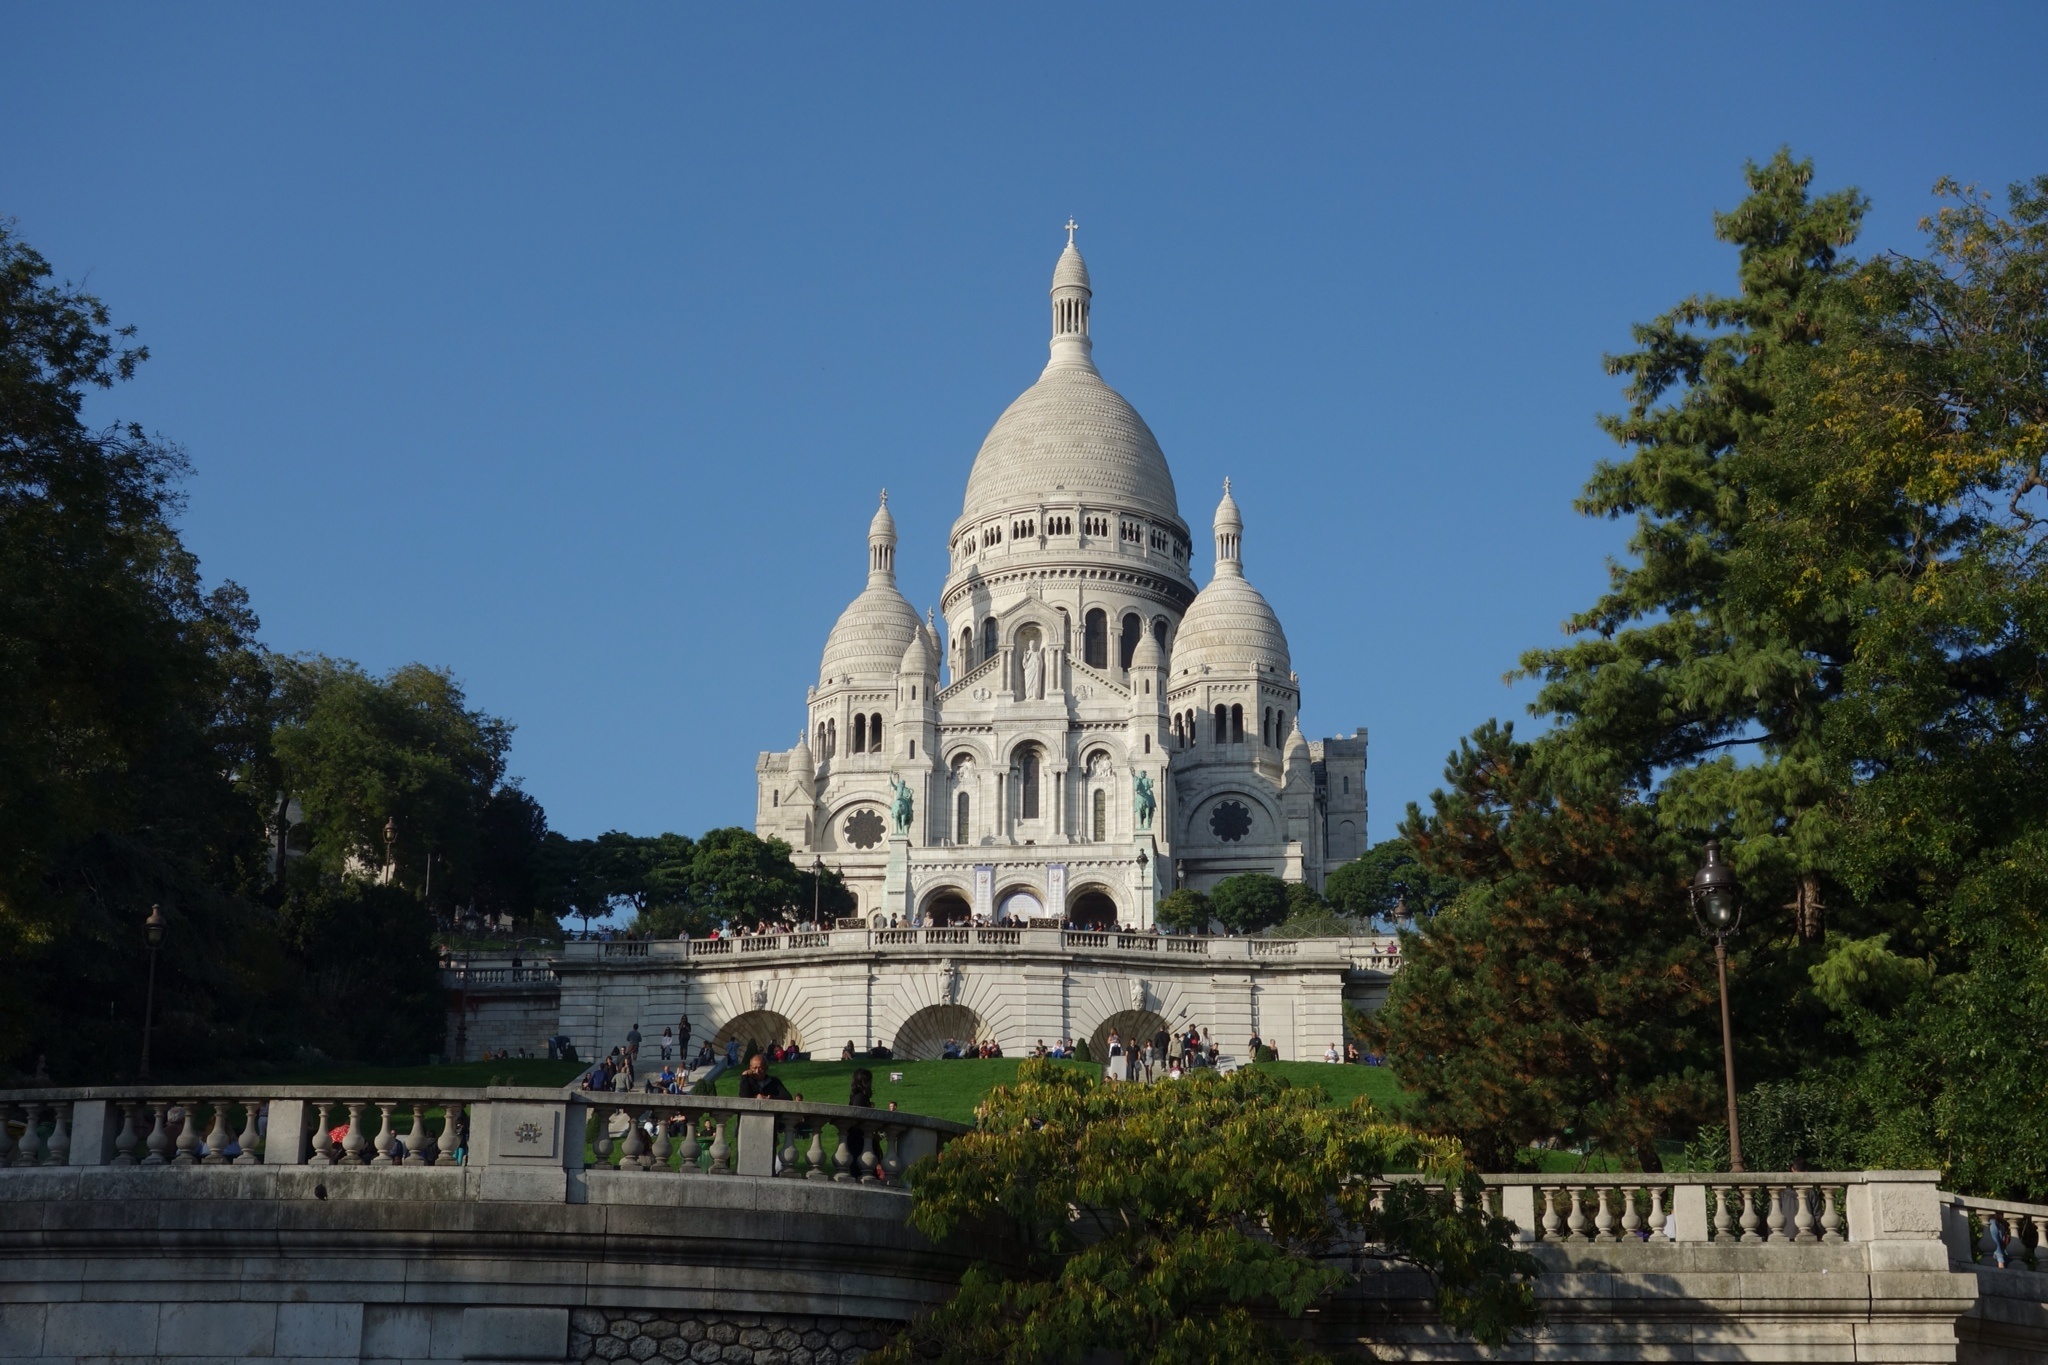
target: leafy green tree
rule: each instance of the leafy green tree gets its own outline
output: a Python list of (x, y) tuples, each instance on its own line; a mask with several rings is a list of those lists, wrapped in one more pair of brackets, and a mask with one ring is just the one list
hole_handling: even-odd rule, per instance
[(477, 863), (472, 895), (477, 909), (487, 916), (509, 915), (515, 922), (553, 929), (560, 913), (543, 903), (544, 850), (550, 833), (544, 809), (538, 801), (514, 785), (501, 786), (486, 799), (479, 814)]
[(1654, 1141), (1662, 1133), (1690, 1130), (1717, 1096), (1718, 1017), (1713, 972), (1684, 901), (1687, 843), (1658, 829), (1652, 809), (1620, 789), (1588, 790), (1546, 768), (1536, 747), (1514, 741), (1511, 728), (1490, 723), (1460, 745), (1426, 818), (1412, 806), (1402, 831), (1426, 869), (1467, 887), (1455, 904), (1403, 938), (1404, 965), (1368, 1030), (1412, 1094), (1418, 1124), (1456, 1137), (1489, 1169), (1508, 1169), (1528, 1143), (1583, 1139), (1649, 1170), (1662, 1169)]
[(480, 859), (482, 817), (502, 777), (512, 725), (472, 707), (451, 674), (419, 664), (404, 665), (379, 680), (349, 661), (307, 656), (274, 659), (280, 720), (272, 741), (284, 789), (300, 800), (315, 862), (330, 872), (383, 868), (389, 828), (398, 882), (424, 889), (431, 855), (437, 898), (465, 902), (473, 889)]
[(1214, 916), (1214, 909), (1209, 897), (1192, 887), (1182, 887), (1170, 893), (1159, 901), (1155, 909), (1155, 918), (1161, 926), (1186, 932), (1207, 933)]
[(1331, 906), (1340, 913), (1362, 919), (1433, 916), (1455, 897), (1460, 886), (1455, 880), (1430, 873), (1418, 859), (1413, 846), (1406, 838), (1397, 837), (1375, 844), (1360, 857), (1335, 869), (1326, 880), (1325, 893)]
[[(1496, 1347), (1534, 1322), (1533, 1260), (1512, 1248), (1510, 1225), (1487, 1212), (1453, 1145), (1383, 1122), (1363, 1099), (1342, 1110), (1318, 1106), (1319, 1094), (1257, 1071), (1197, 1075), (1174, 1085), (1116, 1086), (1044, 1062), (1026, 1061), (1015, 1084), (989, 1093), (975, 1129), (920, 1165), (911, 1221), (933, 1240), (1007, 1233), (1013, 1261), (973, 1263), (952, 1300), (912, 1325), (877, 1357), (890, 1363), (1081, 1360), (1100, 1350), (1137, 1365), (1171, 1362), (1275, 1362), (1322, 1358), (1290, 1337), (1285, 1326), (1352, 1282), (1344, 1249), (1359, 1235), (1429, 1273), (1438, 1313), (1454, 1328)], [(1462, 1206), (1417, 1182), (1396, 1183), (1376, 1208), (1372, 1174), (1418, 1166), (1465, 1190)]]
[(436, 969), (432, 940), (433, 920), (416, 894), (404, 887), (333, 875), (303, 861), (293, 869), (280, 917), (285, 944), (303, 974), (305, 987), (298, 1003), (308, 1013), (308, 1042), (335, 1060), (415, 1063), (442, 1049), (447, 1007)]
[(140, 922), (160, 902), (172, 924), (158, 982), (156, 1060), (166, 1070), (197, 1056), (260, 1054), (270, 1028), (259, 989), (277, 948), (245, 893), (263, 874), (260, 795), (246, 778), (266, 747), (268, 680), (245, 595), (231, 583), (208, 590), (173, 524), (187, 462), (179, 448), (131, 423), (92, 429), (82, 417), (86, 395), (130, 378), (148, 354), (93, 295), (54, 280), (50, 264), (0, 221), (0, 980), (0, 1063), (25, 1071), (45, 1054), (55, 1076), (76, 1076), (131, 1056), (142, 1013), (145, 964)]
[(1277, 877), (1263, 873), (1244, 873), (1220, 880), (1210, 893), (1215, 918), (1234, 933), (1249, 934), (1285, 922), (1289, 912), (1288, 884)]

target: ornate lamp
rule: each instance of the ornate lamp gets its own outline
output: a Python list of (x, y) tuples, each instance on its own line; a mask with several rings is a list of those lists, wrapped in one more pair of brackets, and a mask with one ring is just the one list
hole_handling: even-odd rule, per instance
[(1693, 912), (1702, 933), (1714, 940), (1715, 945), (1724, 1054), (1724, 1071), (1731, 1172), (1745, 1171), (1741, 1152), (1732, 1043), (1732, 1028), (1728, 1000), (1725, 939), (1740, 926), (1741, 906), (1734, 872), (1721, 860), (1718, 839), (1709, 839), (1704, 846), (1705, 858), (1688, 888)]
[(153, 905), (144, 925), (149, 961), (144, 1028), (140, 1061), (138, 1071), (138, 1080), (147, 1080), (149, 1073), (150, 1046), (153, 1011), (154, 979), (157, 957), (167, 929), (167, 921), (161, 912), (160, 906)]

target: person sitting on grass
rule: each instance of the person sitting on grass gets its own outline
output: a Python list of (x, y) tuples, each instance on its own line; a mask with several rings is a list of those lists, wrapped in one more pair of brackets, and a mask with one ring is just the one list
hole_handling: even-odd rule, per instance
[(781, 1100), (791, 1100), (790, 1093), (781, 1081), (770, 1074), (767, 1069), (767, 1060), (763, 1054), (755, 1053), (749, 1059), (746, 1071), (742, 1074), (739, 1084), (739, 1097), (750, 1099), (763, 1098)]

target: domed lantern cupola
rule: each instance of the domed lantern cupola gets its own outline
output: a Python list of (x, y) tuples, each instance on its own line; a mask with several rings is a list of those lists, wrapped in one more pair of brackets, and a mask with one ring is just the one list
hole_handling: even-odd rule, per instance
[(1073, 239), (1077, 225), (1071, 217), (1066, 225), (1068, 241), (1056, 265), (1051, 292), (1053, 330), (1050, 361), (1052, 365), (1077, 364), (1092, 367), (1089, 319), (1092, 292), (1087, 266)]

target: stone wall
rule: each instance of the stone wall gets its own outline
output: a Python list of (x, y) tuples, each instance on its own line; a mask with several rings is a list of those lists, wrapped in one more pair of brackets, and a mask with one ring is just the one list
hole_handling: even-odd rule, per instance
[(694, 1362), (706, 1365), (849, 1365), (885, 1343), (901, 1326), (881, 1319), (794, 1314), (690, 1313), (585, 1309), (572, 1313), (567, 1353), (570, 1361)]

